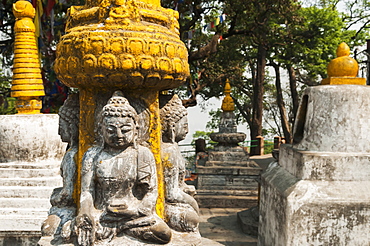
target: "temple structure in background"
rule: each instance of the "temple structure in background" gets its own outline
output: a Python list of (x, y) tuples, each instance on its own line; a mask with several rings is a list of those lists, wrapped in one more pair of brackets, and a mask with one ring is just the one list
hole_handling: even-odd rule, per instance
[(197, 192), (196, 199), (201, 207), (234, 207), (245, 208), (257, 205), (258, 195), (258, 179), (262, 169), (254, 162), (249, 160), (249, 155), (245, 148), (238, 145), (246, 139), (246, 133), (237, 132), (234, 110), (235, 108), (233, 100), (231, 96), (231, 88), (228, 80), (225, 86), (225, 96), (222, 103), (222, 111), (219, 127), (219, 132), (210, 134), (211, 139), (218, 143), (213, 150), (208, 152), (208, 160), (200, 165), (196, 167), (198, 175), (197, 186)]

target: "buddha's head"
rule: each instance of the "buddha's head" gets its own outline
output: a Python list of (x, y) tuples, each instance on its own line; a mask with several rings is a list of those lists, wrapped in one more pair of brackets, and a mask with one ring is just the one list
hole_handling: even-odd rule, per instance
[(79, 116), (79, 112), (80, 108), (79, 103), (79, 98), (78, 94), (70, 94), (66, 100), (63, 105), (59, 110), (59, 125), (58, 134), (60, 135), (63, 142), (67, 142), (71, 144), (78, 141), (78, 136)]
[(138, 117), (137, 113), (134, 108), (130, 105), (128, 101), (123, 95), (121, 91), (116, 91), (105, 106), (103, 107), (102, 112), (101, 129), (105, 147), (116, 149), (125, 149), (130, 146), (136, 147), (136, 142), (138, 130)]
[(182, 104), (182, 102), (176, 94), (172, 96), (163, 96), (161, 101), (162, 107), (160, 108), (160, 112), (162, 131), (162, 138), (164, 142), (178, 142), (185, 139), (186, 135), (188, 132), (188, 127), (187, 112), (186, 108)]

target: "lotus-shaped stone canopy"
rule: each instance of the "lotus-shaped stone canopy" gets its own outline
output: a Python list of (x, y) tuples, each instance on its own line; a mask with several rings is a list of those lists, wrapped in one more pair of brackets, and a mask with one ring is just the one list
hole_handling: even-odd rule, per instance
[(98, 88), (114, 87), (135, 89), (142, 88), (149, 88), (159, 90), (174, 88), (182, 84), (189, 75), (189, 69), (187, 61), (187, 49), (179, 37), (178, 11), (162, 8), (159, 0), (116, 0), (94, 1), (90, 0), (83, 6), (70, 7), (69, 16), (66, 27), (66, 32), (57, 47), (57, 57), (54, 68), (60, 79), (68, 86), (87, 88), (91, 87)]

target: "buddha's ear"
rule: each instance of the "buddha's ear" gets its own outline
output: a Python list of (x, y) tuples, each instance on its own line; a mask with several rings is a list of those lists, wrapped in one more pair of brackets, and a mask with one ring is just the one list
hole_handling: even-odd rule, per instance
[(176, 134), (175, 131), (175, 123), (171, 123), (169, 126), (169, 132), (168, 130), (169, 134), (169, 139), (171, 143), (175, 143)]

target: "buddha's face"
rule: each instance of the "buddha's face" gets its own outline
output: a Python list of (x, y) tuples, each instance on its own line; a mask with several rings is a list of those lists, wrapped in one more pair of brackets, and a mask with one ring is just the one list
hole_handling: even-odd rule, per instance
[(175, 123), (175, 142), (178, 142), (184, 140), (188, 132), (188, 122), (187, 117), (184, 117), (179, 120), (179, 121)]
[(71, 140), (71, 136), (69, 124), (66, 120), (60, 117), (59, 120), (59, 124), (58, 133), (60, 136), (63, 142), (68, 142), (68, 144)]
[(112, 116), (108, 116), (104, 118), (103, 125), (103, 136), (105, 143), (109, 146), (113, 148), (120, 149), (124, 149), (133, 144), (135, 137), (135, 125), (134, 120), (130, 117)]

